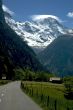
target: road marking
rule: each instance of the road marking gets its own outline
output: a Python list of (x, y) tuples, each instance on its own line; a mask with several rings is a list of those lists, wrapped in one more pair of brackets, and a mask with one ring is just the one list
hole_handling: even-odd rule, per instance
[(3, 97), (4, 95), (2, 92), (1, 96)]
[(0, 104), (2, 100), (0, 98)]

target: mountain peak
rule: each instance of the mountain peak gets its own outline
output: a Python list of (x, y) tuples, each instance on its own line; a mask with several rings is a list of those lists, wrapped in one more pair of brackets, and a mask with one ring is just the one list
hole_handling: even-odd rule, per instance
[(33, 15), (32, 18), (33, 21), (42, 21), (46, 19), (53, 19), (59, 21), (57, 22), (62, 22), (62, 21), (59, 17), (52, 15)]
[(61, 24), (61, 20), (57, 17), (52, 15), (34, 15), (33, 17), (32, 15), (32, 20), (31, 22), (27, 21), (23, 22), (17, 22), (11, 18), (7, 18), (9, 17), (5, 16), (6, 21), (11, 28), (19, 35), (21, 36), (19, 37), (22, 37), (24, 41), (26, 41), (29, 46), (39, 48), (44, 48), (49, 45), (52, 41), (60, 35), (65, 34), (66, 32), (66, 28), (63, 28), (65, 27)]

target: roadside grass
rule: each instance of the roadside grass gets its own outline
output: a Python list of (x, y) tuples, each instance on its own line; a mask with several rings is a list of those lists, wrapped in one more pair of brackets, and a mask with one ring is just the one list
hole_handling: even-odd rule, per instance
[(3, 85), (4, 85), (10, 82), (9, 80), (0, 80), (0, 86)]
[(34, 82), (26, 81), (22, 81), (21, 84), (21, 86), (24, 92), (28, 95), (37, 103), (44, 109), (42, 110), (73, 110), (73, 100), (67, 100), (64, 96), (64, 85), (62, 84), (54, 84), (47, 82)]

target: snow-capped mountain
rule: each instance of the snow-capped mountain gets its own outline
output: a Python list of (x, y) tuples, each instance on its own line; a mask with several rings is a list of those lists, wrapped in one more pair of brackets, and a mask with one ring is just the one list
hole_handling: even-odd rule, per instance
[(39, 48), (44, 48), (49, 45), (52, 41), (60, 35), (64, 34), (66, 33), (66, 29), (64, 27), (61, 23), (59, 19), (55, 16), (50, 15), (44, 16), (46, 15), (39, 15), (37, 19), (32, 20), (31, 22), (27, 21), (23, 22), (17, 22), (14, 20), (12, 18), (9, 13), (5, 12), (5, 19), (8, 24), (16, 33), (22, 37), (24, 41), (26, 41), (29, 46)]
[(68, 31), (68, 33), (73, 35), (73, 29), (68, 29), (67, 33)]

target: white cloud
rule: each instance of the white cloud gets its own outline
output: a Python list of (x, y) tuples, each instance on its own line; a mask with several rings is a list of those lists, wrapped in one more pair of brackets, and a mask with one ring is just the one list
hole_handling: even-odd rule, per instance
[(32, 15), (31, 17), (33, 21), (37, 21), (42, 20), (46, 18), (49, 18), (50, 17), (55, 19), (60, 22), (64, 22), (58, 17), (53, 15)]
[(13, 15), (15, 13), (9, 9), (9, 8), (4, 5), (2, 5), (3, 11), (6, 12), (7, 12), (11, 15)]
[(73, 12), (69, 12), (67, 15), (68, 17), (73, 18)]

